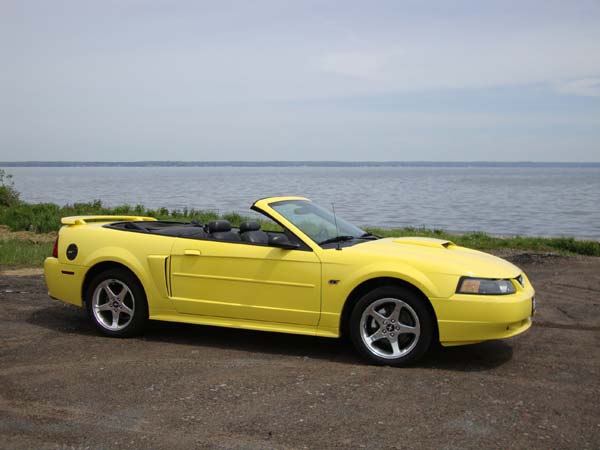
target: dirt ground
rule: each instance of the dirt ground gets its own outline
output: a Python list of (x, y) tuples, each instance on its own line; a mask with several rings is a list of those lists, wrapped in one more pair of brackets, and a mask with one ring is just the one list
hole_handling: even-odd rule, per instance
[(531, 331), (512, 339), (438, 350), (414, 367), (402, 369), (364, 365), (349, 344), (339, 340), (153, 322), (144, 337), (126, 340), (98, 337), (81, 310), (48, 298), (40, 271), (3, 272), (0, 278), (0, 448), (13, 449), (306, 449), (393, 449), (416, 448), (457, 449), (469, 448), (504, 449), (600, 449), (600, 258), (515, 254), (511, 258), (527, 272), (538, 292), (538, 313)]

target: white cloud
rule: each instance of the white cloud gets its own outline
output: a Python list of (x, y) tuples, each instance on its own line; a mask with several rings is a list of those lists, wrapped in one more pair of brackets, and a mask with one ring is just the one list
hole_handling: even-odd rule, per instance
[[(394, 31), (391, 36), (375, 37), (358, 51), (339, 45), (337, 49), (320, 56), (320, 70), (329, 76), (323, 77), (313, 73), (312, 83), (313, 91), (321, 91), (327, 94), (338, 93), (346, 95), (436, 89), (464, 89), (500, 86), (542, 84), (563, 85), (562, 80), (577, 80), (566, 84), (564, 92), (582, 95), (594, 95), (598, 88), (593, 78), (584, 78), (600, 72), (600, 58), (593, 58), (589, 55), (600, 54), (600, 29), (586, 26), (576, 29), (554, 24), (545, 24), (529, 29), (512, 30), (504, 34), (497, 31), (489, 32), (484, 30), (441, 28), (434, 34), (429, 35), (422, 30)], [(345, 77), (344, 84), (337, 84)]]
[(561, 93), (582, 96), (600, 97), (600, 77), (596, 77), (594, 78), (588, 78), (572, 80), (556, 85), (556, 90)]
[(320, 65), (323, 72), (354, 78), (369, 80), (381, 80), (383, 73), (383, 60), (379, 55), (369, 52), (347, 51), (348, 52), (335, 53), (329, 54), (323, 57)]

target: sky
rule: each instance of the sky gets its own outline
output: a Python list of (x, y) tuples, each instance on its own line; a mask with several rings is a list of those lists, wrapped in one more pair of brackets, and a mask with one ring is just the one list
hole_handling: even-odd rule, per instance
[(267, 160), (414, 161), (600, 161), (600, 1), (353, 1), (273, 1), (52, 0), (0, 0), (0, 161), (54, 160), (101, 161), (177, 160), (196, 161)]

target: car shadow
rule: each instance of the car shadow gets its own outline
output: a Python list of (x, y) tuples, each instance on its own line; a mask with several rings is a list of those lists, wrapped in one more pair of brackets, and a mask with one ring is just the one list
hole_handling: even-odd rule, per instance
[(477, 372), (490, 370), (503, 365), (512, 359), (513, 353), (513, 349), (511, 345), (505, 341), (497, 340), (493, 340), (477, 344), (449, 347), (443, 347), (439, 344), (434, 346), (429, 352), (417, 365), (424, 368), (439, 369), (464, 372)]
[[(348, 339), (333, 339), (310, 336), (248, 330), (168, 322), (150, 321), (143, 335), (133, 339), (195, 347), (208, 347), (242, 351), (258, 354), (273, 354), (317, 359), (352, 365), (365, 365), (365, 361), (359, 356)], [(456, 347), (442, 347), (438, 345), (413, 366), (419, 368), (471, 372), (486, 371), (502, 365), (512, 359), (512, 347), (504, 341), (489, 341), (479, 344)], [(35, 311), (26, 319), (27, 323), (61, 333), (89, 336), (96, 336), (100, 339), (111, 339), (99, 335), (81, 308), (65, 304), (60, 304)]]

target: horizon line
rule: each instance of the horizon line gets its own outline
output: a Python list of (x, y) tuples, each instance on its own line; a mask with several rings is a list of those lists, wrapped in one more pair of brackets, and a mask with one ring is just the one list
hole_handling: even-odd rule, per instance
[(600, 161), (585, 162), (577, 161), (497, 161), (481, 160), (447, 161), (385, 160), (344, 161), (336, 160), (262, 160), (258, 161), (246, 160), (221, 160), (199, 161), (175, 160), (144, 160), (122, 161), (89, 161), (67, 160), (31, 160), (27, 161), (0, 161), (0, 167), (116, 167), (120, 166), (131, 167), (221, 167), (232, 166), (236, 167), (303, 166), (322, 167), (383, 166), (463, 166), (467, 165), (474, 166), (563, 166), (579, 167), (586, 166), (600, 166)]

